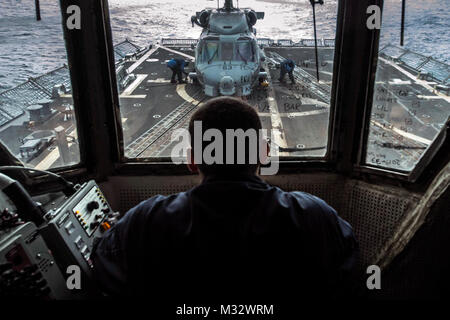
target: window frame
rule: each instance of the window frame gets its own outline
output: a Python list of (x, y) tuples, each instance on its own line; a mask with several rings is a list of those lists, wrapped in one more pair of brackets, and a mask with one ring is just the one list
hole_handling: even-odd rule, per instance
[[(66, 175), (73, 176), (81, 175), (101, 180), (113, 175), (182, 175), (189, 174), (186, 166), (160, 161), (168, 159), (129, 159), (125, 157), (120, 113), (119, 98), (117, 88), (111, 29), (109, 18), (109, 9), (107, 0), (97, 0), (82, 2), (82, 11), (90, 13), (82, 19), (84, 31), (69, 31), (64, 27), (65, 38), (73, 90), (74, 102), (80, 139), (80, 154), (81, 162), (76, 168), (55, 170)], [(371, 110), (378, 54), (379, 30), (366, 30), (365, 19), (360, 19), (361, 15), (366, 17), (366, 9), (369, 5), (376, 4), (382, 8), (383, 0), (339, 0), (336, 25), (333, 78), (331, 97), (327, 152), (324, 157), (305, 157), (293, 159), (284, 159), (280, 161), (280, 174), (292, 174), (319, 171), (337, 173), (354, 178), (372, 180), (383, 179), (383, 183), (403, 185), (407, 188), (424, 175), (426, 164), (443, 158), (441, 148), (435, 154), (414, 173), (415, 179), (411, 179), (411, 175), (362, 165), (361, 159)], [(69, 0), (60, 0), (63, 19), (67, 19), (66, 8), (71, 4)], [(89, 108), (79, 108), (83, 105), (97, 105), (96, 113), (90, 112)], [(97, 90), (95, 96), (83, 94), (90, 91), (93, 84)], [(86, 81), (83, 77), (87, 69), (94, 80)], [(98, 68), (90, 69), (86, 66), (95, 63), (99, 64)], [(93, 136), (100, 136), (100, 139), (84, 139)], [(101, 122), (105, 125), (94, 125)], [(445, 143), (449, 140), (446, 134)]]
[[(426, 170), (428, 165), (432, 162), (445, 142), (448, 138), (446, 133), (447, 129), (445, 124), (433, 141), (424, 151), (415, 166), (410, 170), (404, 170), (379, 166), (374, 165), (366, 162), (370, 130), (370, 126), (375, 88), (376, 76), (378, 61), (381, 29), (376, 31), (372, 41), (372, 50), (371, 54), (374, 59), (369, 72), (368, 89), (364, 106), (366, 111), (363, 122), (364, 124), (362, 138), (359, 147), (358, 157), (354, 167), (355, 174), (372, 174), (378, 176), (382, 176), (402, 181), (408, 184), (414, 183), (419, 180)], [(384, 0), (372, 1), (381, 7), (381, 19), (382, 21), (384, 6)]]
[[(340, 60), (340, 51), (338, 47), (341, 43), (344, 11), (344, 3), (349, 0), (338, 0), (337, 16), (336, 21), (336, 34), (335, 38), (334, 63), (332, 86), (330, 105), (330, 113), (328, 125), (328, 140), (326, 152), (323, 156), (313, 156), (297, 157), (293, 156), (285, 157), (279, 161), (280, 165), (280, 171), (288, 173), (297, 171), (293, 168), (297, 165), (303, 168), (307, 167), (316, 168), (323, 166), (328, 169), (335, 161), (334, 152), (332, 152), (335, 148), (332, 144), (333, 131), (334, 123), (333, 119), (335, 107), (335, 98), (338, 78), (337, 71), (339, 68), (335, 62)], [(155, 157), (151, 158), (127, 158), (124, 153), (124, 147), (121, 143), (120, 148), (120, 161), (116, 165), (119, 173), (124, 172), (130, 172), (129, 168), (125, 168), (127, 164), (134, 168), (139, 168), (139, 166), (147, 166), (151, 172), (159, 172), (158, 167), (152, 168), (150, 166), (158, 166), (161, 168), (162, 165), (173, 167), (173, 175), (186, 173), (186, 169), (179, 170), (177, 165), (170, 163), (170, 157), (160, 158)], [(116, 126), (121, 135), (118, 141), (124, 141), (120, 122), (116, 122)], [(216, 42), (219, 40), (205, 38), (202, 43), (203, 47), (207, 41), (212, 41)], [(120, 105), (115, 109), (115, 113), (120, 115)], [(219, 42), (219, 52), (222, 47)], [(160, 170), (164, 172), (167, 170)]]
[[(46, 170), (56, 173), (68, 176), (74, 176), (86, 173), (86, 164), (87, 154), (84, 147), (86, 140), (84, 136), (84, 131), (81, 125), (80, 118), (78, 112), (77, 104), (73, 98), (73, 100), (75, 121), (77, 133), (78, 140), (79, 156), (79, 162), (74, 164), (68, 165), (52, 168)], [(64, 15), (65, 11), (61, 10), (61, 26), (64, 37), (64, 46), (66, 51), (69, 74), (71, 80), (72, 92), (72, 96), (74, 96), (72, 69), (70, 68), (69, 57), (68, 44), (67, 39), (65, 34), (66, 30), (65, 24), (62, 22), (66, 21), (67, 17), (64, 20)], [(8, 148), (7, 142), (0, 141), (1, 144)], [(62, 8), (62, 1), (59, 6)], [(15, 166), (15, 163), (10, 164)], [(28, 168), (33, 169), (32, 166)], [(25, 167), (26, 163), (23, 164)]]
[[(119, 135), (115, 126), (116, 120), (113, 106), (118, 106), (118, 98), (113, 47), (108, 4), (107, 0), (84, 1), (78, 4), (81, 10), (81, 29), (69, 30), (65, 23), (70, 16), (66, 8), (74, 4), (69, 0), (60, 0), (61, 17), (69, 70), (72, 86), (72, 94), (77, 125), (78, 140), (80, 148), (80, 163), (74, 166), (51, 169), (50, 171), (61, 174), (69, 178), (83, 178), (102, 180), (113, 173), (115, 164), (119, 158)], [(91, 112), (90, 107), (96, 105), (96, 112)], [(97, 92), (95, 95), (83, 94), (86, 92)], [(94, 135), (101, 139), (91, 139)], [(95, 125), (99, 123), (104, 125)]]

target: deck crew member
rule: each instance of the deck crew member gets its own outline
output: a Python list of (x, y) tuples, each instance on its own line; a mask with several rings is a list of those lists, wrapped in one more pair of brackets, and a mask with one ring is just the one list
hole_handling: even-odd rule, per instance
[[(202, 183), (188, 191), (168, 196), (158, 195), (144, 201), (129, 211), (113, 228), (109, 230), (94, 249), (92, 257), (97, 278), (102, 288), (111, 295), (145, 296), (163, 300), (203, 298), (213, 301), (222, 297), (237, 299), (279, 299), (283, 296), (298, 301), (302, 297), (324, 299), (331, 296), (344, 297), (340, 290), (352, 284), (349, 277), (357, 259), (357, 245), (350, 225), (338, 216), (337, 212), (320, 198), (304, 192), (286, 192), (263, 181), (257, 174), (262, 162), (252, 161), (253, 140), (244, 138), (244, 145), (235, 145), (232, 154), (230, 144), (224, 142), (230, 131), (263, 134), (261, 121), (254, 108), (241, 100), (227, 97), (212, 99), (198, 109), (190, 119), (189, 130), (193, 152), (189, 152), (189, 169), (200, 176)], [(202, 160), (213, 143), (218, 148), (215, 152), (216, 156), (220, 154), (225, 161), (208, 161)], [(209, 131), (222, 136), (224, 140), (217, 138), (209, 143), (201, 140)], [(197, 146), (204, 156), (195, 151)]]
[(284, 80), (286, 73), (290, 76), (289, 77), (293, 84), (295, 83), (295, 78), (294, 80), (293, 72), (295, 68), (295, 63), (294, 61), (290, 59), (285, 59), (280, 65), (280, 76), (279, 80), (280, 82), (284, 82)]
[(183, 59), (179, 58), (180, 59), (172, 59), (167, 63), (167, 67), (171, 69), (172, 71), (171, 83), (176, 83), (175, 77), (177, 76), (178, 78), (178, 82), (181, 83), (185, 83), (185, 82), (182, 75), (184, 74), (188, 77), (188, 73), (184, 70), (189, 64), (189, 62), (187, 62)]

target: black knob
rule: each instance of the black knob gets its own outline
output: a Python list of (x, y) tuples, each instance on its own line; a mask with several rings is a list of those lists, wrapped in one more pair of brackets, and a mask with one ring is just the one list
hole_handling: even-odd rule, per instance
[(92, 211), (99, 208), (99, 203), (96, 201), (92, 201), (87, 204), (87, 209), (88, 211)]
[(98, 221), (94, 222), (93, 221), (90, 225), (90, 228), (93, 229), (97, 227), (100, 223), (101, 222), (96, 222)]

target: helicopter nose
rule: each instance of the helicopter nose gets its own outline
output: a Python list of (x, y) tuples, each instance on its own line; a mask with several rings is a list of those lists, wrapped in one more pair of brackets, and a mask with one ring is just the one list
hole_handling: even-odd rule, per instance
[(228, 96), (233, 95), (236, 93), (236, 89), (235, 87), (233, 78), (230, 76), (223, 76), (221, 80), (220, 81), (220, 91), (221, 95), (223, 95)]

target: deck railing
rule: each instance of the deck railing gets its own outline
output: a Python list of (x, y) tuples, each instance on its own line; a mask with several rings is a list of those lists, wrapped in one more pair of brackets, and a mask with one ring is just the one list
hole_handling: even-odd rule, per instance
[(401, 65), (405, 68), (426, 80), (432, 80), (441, 85), (448, 86), (450, 85), (450, 66), (431, 57), (428, 57), (394, 45), (388, 44), (380, 50), (380, 56), (391, 60)]
[[(56, 85), (64, 89), (66, 94), (71, 94), (71, 84), (69, 70), (66, 64), (65, 65), (35, 78), (30, 78), (25, 82), (13, 88), (0, 92), (0, 127), (19, 117), (24, 114), (27, 107), (42, 99), (51, 99), (53, 95), (53, 91)], [(129, 55), (140, 55), (145, 49), (127, 39), (114, 46), (114, 51), (117, 65)]]

